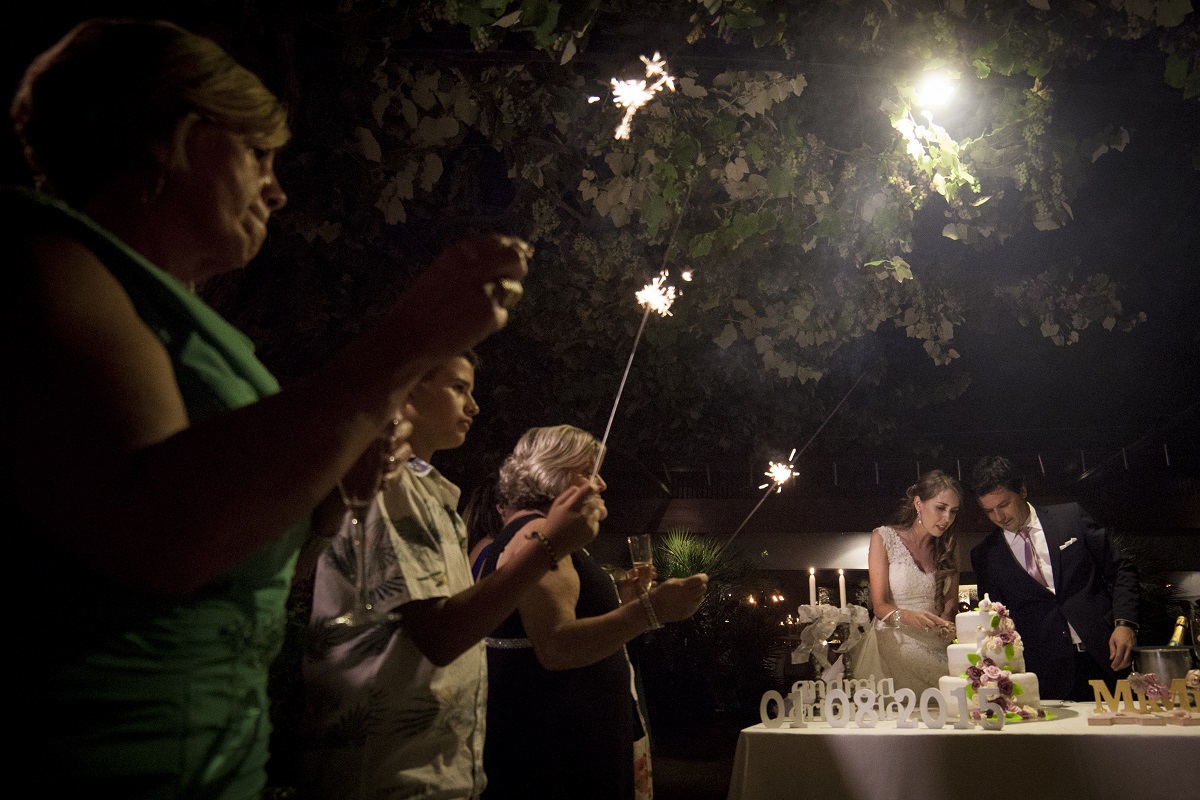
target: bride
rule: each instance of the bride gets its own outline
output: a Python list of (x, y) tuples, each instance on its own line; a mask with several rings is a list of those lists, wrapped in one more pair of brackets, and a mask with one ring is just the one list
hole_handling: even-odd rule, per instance
[(953, 619), (957, 609), (958, 582), (957, 545), (950, 529), (961, 506), (963, 492), (957, 480), (938, 469), (924, 474), (907, 492), (891, 523), (873, 530), (869, 551), (869, 581), (875, 621), (862, 646), (860, 658), (854, 670), (857, 677), (893, 678), (896, 689), (910, 688), (919, 696), (924, 689), (935, 687), (947, 669), (946, 646), (954, 637)]

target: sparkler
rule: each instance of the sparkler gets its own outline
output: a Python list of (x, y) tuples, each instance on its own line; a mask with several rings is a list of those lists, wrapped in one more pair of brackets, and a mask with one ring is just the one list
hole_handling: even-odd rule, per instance
[[(615, 133), (615, 139), (629, 139), (632, 120), (636, 112), (664, 88), (674, 92), (674, 79), (667, 70), (667, 65), (657, 50), (651, 58), (639, 57), (645, 67), (645, 79), (620, 80), (611, 78), (614, 105), (625, 109), (625, 114)], [(636, 299), (645, 309), (604, 433), (591, 477), (594, 482), (605, 453), (607, 441), (638, 345), (651, 311), (655, 311), (662, 316), (670, 316), (670, 308), (678, 294), (674, 286), (666, 284), (669, 273), (664, 266), (659, 275), (636, 293)], [(664, 265), (682, 217), (682, 209), (664, 256)], [(685, 270), (682, 275), (683, 280), (692, 281), (692, 270)], [(599, 97), (588, 97), (588, 103), (598, 102)]]
[(631, 123), (635, 113), (665, 87), (670, 91), (675, 91), (674, 78), (667, 71), (667, 65), (659, 53), (655, 52), (652, 58), (639, 57), (645, 66), (646, 78), (625, 80), (611, 79), (614, 105), (625, 109), (624, 117), (615, 132), (615, 138), (619, 140), (628, 139), (631, 131)]
[(766, 490), (756, 505), (738, 527), (730, 538), (720, 549), (718, 553), (728, 547), (757, 511), (771, 494), (781, 492), (784, 484), (799, 474), (794, 469), (794, 460), (798, 452), (793, 448), (786, 463), (770, 461), (768, 469), (764, 474), (771, 480), (757, 488)]
[(789, 480), (799, 474), (793, 470), (793, 460), (797, 451), (793, 449), (791, 454), (787, 463), (769, 462), (769, 468), (764, 474), (771, 479), (771, 482), (759, 486), (758, 489), (771, 488), (775, 489), (776, 493), (781, 492), (784, 484)]
[(591, 477), (594, 482), (605, 452), (606, 444), (623, 390), (626, 383), (637, 348), (651, 311), (655, 311), (662, 316), (670, 316), (670, 308), (677, 296), (682, 293), (676, 291), (675, 287), (665, 283), (670, 273), (665, 268), (648, 284), (636, 293), (636, 299), (645, 310), (609, 417)]
[(766, 491), (755, 506), (730, 537), (717, 552), (720, 553), (729, 546), (771, 494), (781, 492), (784, 484), (799, 474), (794, 469), (795, 459), (804, 453), (820, 432), (846, 401), (865, 375), (865, 371), (859, 377), (806, 443), (799, 451), (793, 449), (786, 463), (770, 462), (768, 470), (764, 474), (772, 480), (758, 487)]

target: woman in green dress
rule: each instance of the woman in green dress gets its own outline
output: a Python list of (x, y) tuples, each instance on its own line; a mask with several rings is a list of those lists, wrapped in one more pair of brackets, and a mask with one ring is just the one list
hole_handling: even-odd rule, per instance
[(214, 43), (167, 22), (95, 21), (83, 22), (30, 66), (12, 104), (13, 121), (39, 189), (0, 192), (0, 211), (9, 225), (8, 286), (0, 302), (10, 368), (4, 386), (4, 501), (17, 525), (9, 527), (14, 567), (10, 625), (19, 652), (16, 717), (10, 726), (22, 747), (14, 762), (37, 796), (258, 798), (264, 786), (268, 736), (267, 669), (282, 641), (285, 601), (298, 551), (313, 529), (341, 519), (335, 488), (339, 479), (373, 481), (388, 453), (395, 457), (409, 426), (398, 419), (399, 404), (419, 376), (503, 326), (508, 314), (490, 289), (525, 277), (527, 247), (517, 240), (487, 236), (451, 246), (424, 272), (384, 319), (304, 382), (284, 391), (253, 355), (251, 343), (192, 293), (196, 282), (246, 265), (264, 243), (269, 217), (287, 202), (273, 170), (275, 152), (288, 138), (285, 112), (273, 94)]

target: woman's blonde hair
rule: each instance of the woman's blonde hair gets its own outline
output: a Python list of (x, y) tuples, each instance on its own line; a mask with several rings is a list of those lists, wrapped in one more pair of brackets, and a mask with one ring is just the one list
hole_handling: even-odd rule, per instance
[(204, 119), (247, 137), (253, 147), (276, 149), (288, 140), (287, 114), (281, 103), (258, 78), (211, 40), (164, 21), (114, 20), (94, 19), (79, 24), (29, 66), (13, 100), (10, 113), (27, 160), (40, 186), (78, 207), (115, 177), (131, 174), (156, 182), (167, 169), (187, 169), (184, 147), (191, 126)]
[(514, 509), (545, 508), (570, 485), (573, 477), (582, 470), (589, 473), (600, 451), (600, 443), (590, 433), (569, 425), (532, 428), (522, 436), (499, 470), (499, 491), (508, 507)]

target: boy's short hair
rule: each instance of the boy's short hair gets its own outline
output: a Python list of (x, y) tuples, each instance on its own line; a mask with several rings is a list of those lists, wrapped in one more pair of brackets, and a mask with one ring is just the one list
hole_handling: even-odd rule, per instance
[(421, 382), (431, 378), (451, 360), (455, 358), (461, 358), (467, 361), (474, 371), (478, 371), (482, 363), (481, 360), (474, 350), (469, 348), (467, 350), (440, 363), (429, 370), (421, 377)]
[(480, 365), (485, 362), (481, 362), (479, 355), (476, 355), (474, 350), (468, 348), (457, 355), (453, 355), (421, 376), (421, 380), (428, 380), (438, 373), (446, 364), (455, 359), (462, 359), (467, 362), (474, 371), (478, 373)]

